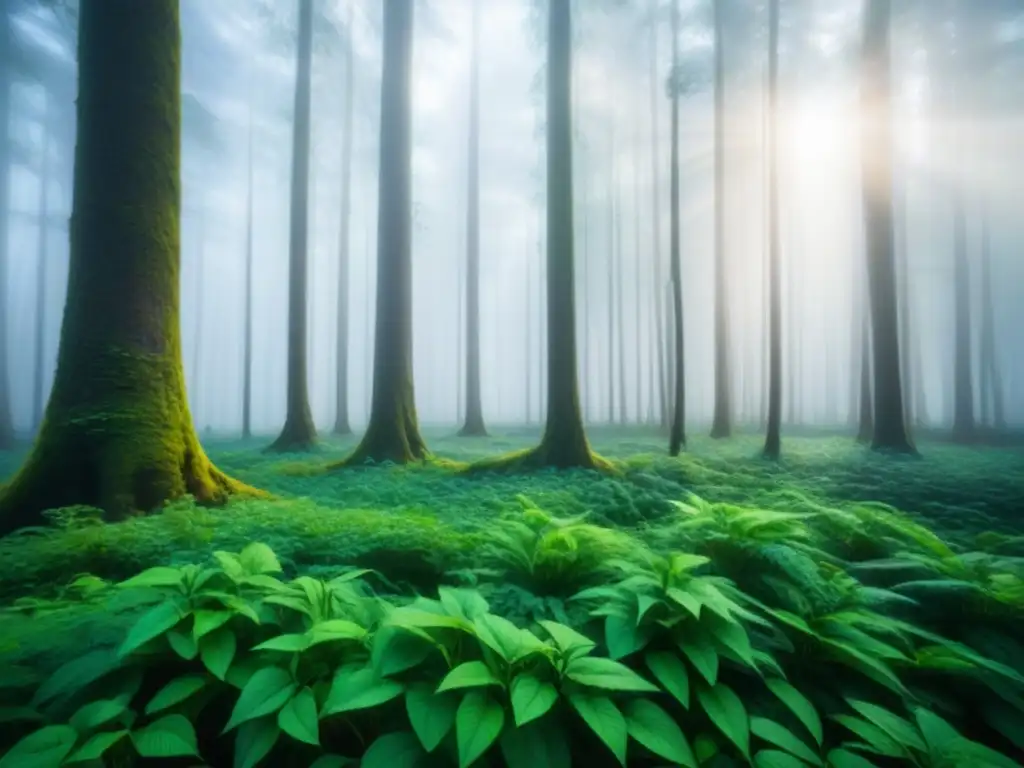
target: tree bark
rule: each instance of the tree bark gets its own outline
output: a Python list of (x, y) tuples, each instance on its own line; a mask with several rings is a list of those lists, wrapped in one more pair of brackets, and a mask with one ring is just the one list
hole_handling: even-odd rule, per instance
[(231, 492), (255, 492), (220, 473), (205, 456), (194, 431), (185, 393), (179, 318), (180, 239), (180, 26), (177, 0), (82, 0), (79, 15), (77, 127), (68, 289), (55, 379), (39, 435), (23, 466), (0, 495), (0, 533), (43, 523), (42, 511), (80, 503), (101, 508), (112, 518), (154, 510), (166, 501), (190, 494), (202, 503), (223, 502)]
[(871, 368), (872, 366), (870, 321), (868, 317), (868, 310), (862, 306), (860, 317), (860, 352), (858, 369), (859, 373), (858, 390), (859, 394), (857, 442), (870, 443), (874, 432), (874, 417)]
[(650, 23), (648, 44), (649, 90), (651, 125), (652, 250), (654, 265), (654, 309), (657, 362), (659, 417), (661, 425), (667, 428), (669, 424), (667, 346), (664, 320), (665, 312), (663, 294), (664, 286), (663, 265), (661, 255), (661, 224), (660, 187), (661, 169), (659, 156), (658, 111), (657, 107), (660, 96), (660, 83), (657, 70), (657, 56), (658, 28), (657, 17), (659, 0), (649, 0)]
[(732, 432), (731, 379), (729, 347), (727, 280), (724, 215), (724, 149), (724, 94), (723, 3), (715, 2), (713, 11), (714, 21), (714, 161), (715, 187), (714, 200), (715, 264), (715, 305), (714, 328), (715, 360), (715, 401), (711, 434), (711, 438), (727, 438)]
[(981, 321), (980, 364), (984, 385), (991, 408), (989, 425), (998, 431), (1006, 430), (1004, 396), (996, 342), (991, 250), (991, 238), (989, 213), (987, 209), (983, 213), (982, 225), (981, 268), (982, 293), (981, 300), (982, 317)]
[(344, 38), (344, 75), (343, 134), (341, 173), (341, 196), (339, 216), (339, 232), (336, 345), (335, 420), (332, 432), (336, 436), (351, 435), (349, 407), (350, 259), (351, 192), (353, 133), (354, 72), (353, 39), (352, 32), (354, 3), (349, 1)]
[(383, 67), (381, 98), (377, 257), (376, 330), (372, 403), (369, 423), (363, 440), (344, 464), (362, 464), (368, 460), (405, 463), (427, 459), (428, 450), (419, 430), (415, 404), (412, 351), (411, 170), (411, 71), (413, 40), (414, 0), (384, 0)]
[(608, 422), (610, 425), (615, 423), (615, 269), (616, 252), (615, 248), (616, 208), (616, 185), (615, 162), (616, 147), (614, 117), (609, 120), (610, 139), (608, 159), (609, 163), (607, 250), (607, 263), (606, 267), (607, 287), (607, 349)]
[(779, 0), (770, 0), (769, 17), (768, 137), (767, 146), (768, 161), (769, 307), (769, 359), (767, 429), (764, 450), (765, 457), (778, 460), (781, 452), (782, 364), (781, 262), (779, 224), (778, 145), (778, 56)]
[(674, 323), (673, 341), (674, 353), (674, 388), (669, 446), (669, 456), (678, 456), (686, 441), (684, 424), (685, 410), (684, 343), (684, 326), (681, 277), (679, 176), (680, 172), (679, 151), (679, 87), (675, 81), (679, 70), (678, 42), (680, 19), (679, 0), (673, 0), (672, 11), (672, 62), (673, 82), (671, 98), (670, 205), (670, 249), (673, 317)]
[(975, 427), (973, 382), (972, 377), (972, 331), (970, 299), (970, 267), (968, 257), (965, 203), (959, 180), (957, 182), (953, 200), (955, 305), (954, 314), (955, 331), (954, 344), (954, 392), (953, 437), (961, 441), (969, 441), (974, 437)]
[(615, 267), (615, 303), (616, 349), (618, 380), (617, 384), (618, 404), (618, 425), (624, 425), (628, 422), (626, 380), (626, 354), (623, 304), (624, 298), (624, 263), (623, 234), (625, 217), (620, 185), (616, 183), (615, 188), (615, 257), (614, 261)]
[(36, 274), (35, 319), (32, 425), (34, 432), (38, 430), (42, 420), (45, 397), (44, 387), (45, 335), (47, 318), (46, 293), (48, 278), (48, 260), (49, 212), (48, 197), (50, 182), (51, 129), (48, 111), (48, 103), (49, 97), (44, 91), (42, 154), (39, 173), (39, 196), (38, 200), (39, 216)]
[(466, 410), (460, 436), (473, 437), (486, 437), (487, 433), (483, 417), (480, 372), (480, 243), (479, 210), (479, 50), (480, 0), (472, 0), (472, 44), (470, 70), (468, 172), (466, 257), (467, 271), (466, 309), (467, 325), (466, 364)]
[(313, 0), (299, 0), (299, 37), (294, 105), (290, 222), (287, 399), (286, 421), (281, 433), (268, 450), (286, 452), (311, 450), (318, 440), (308, 400), (308, 373), (307, 369), (308, 319), (307, 315), (309, 183), (311, 118), (311, 85)]

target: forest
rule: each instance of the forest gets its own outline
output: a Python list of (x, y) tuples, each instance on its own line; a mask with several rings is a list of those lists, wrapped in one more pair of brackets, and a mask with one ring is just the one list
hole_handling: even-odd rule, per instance
[(645, 768), (1011, 768), (1024, 765), (1024, 230), (1022, 218), (1024, 6), (1019, 0), (2, 0), (0, 13), (0, 393), (0, 768), (175, 766), (317, 768)]

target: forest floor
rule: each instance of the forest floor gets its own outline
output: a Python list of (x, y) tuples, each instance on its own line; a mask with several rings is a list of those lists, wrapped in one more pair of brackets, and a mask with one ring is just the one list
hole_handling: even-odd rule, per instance
[[(625, 532), (656, 549), (671, 545), (679, 512), (672, 502), (685, 501), (689, 492), (706, 500), (756, 508), (807, 512), (823, 507), (846, 508), (868, 501), (894, 506), (956, 547), (976, 548), (979, 536), (991, 531), (1014, 551), (1017, 543), (1002, 538), (1024, 535), (1024, 449), (969, 447), (922, 441), (920, 460), (874, 455), (848, 437), (826, 436), (785, 437), (783, 461), (771, 464), (760, 457), (761, 436), (751, 434), (717, 442), (701, 435), (691, 438), (688, 451), (676, 460), (665, 456), (665, 438), (649, 430), (591, 429), (593, 448), (618, 464), (618, 477), (587, 472), (516, 474), (467, 473), (446, 462), (414, 467), (380, 466), (325, 472), (324, 467), (354, 447), (355, 439), (327, 440), (315, 455), (266, 454), (261, 450), (270, 440), (206, 442), (207, 451), (219, 467), (243, 481), (274, 493), (275, 500), (240, 500), (218, 509), (201, 509), (186, 500), (172, 505), (162, 514), (111, 525), (98, 523), (89, 508), (63, 511), (55, 529), (23, 533), (0, 540), (0, 606), (19, 605), (3, 612), (0, 658), (26, 671), (65, 655), (68, 643), (106, 644), (120, 638), (130, 610), (119, 621), (108, 606), (102, 610), (60, 608), (70, 580), (83, 573), (119, 581), (153, 565), (204, 562), (217, 550), (236, 552), (254, 540), (271, 545), (289, 576), (328, 574), (347, 564), (376, 569), (394, 584), (425, 591), (473, 567), (476, 556), (494, 532), (497, 519), (523, 517), (521, 496), (559, 519), (584, 514), (588, 522)], [(524, 429), (484, 439), (466, 439), (427, 429), (429, 444), (438, 457), (465, 462), (533, 445), (539, 435)], [(0, 477), (14, 472), (22, 454), (0, 455)]]

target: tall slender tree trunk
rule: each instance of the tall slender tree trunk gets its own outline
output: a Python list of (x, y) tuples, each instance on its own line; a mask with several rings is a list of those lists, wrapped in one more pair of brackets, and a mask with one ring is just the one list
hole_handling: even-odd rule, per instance
[(673, 317), (674, 375), (673, 411), (669, 445), (669, 456), (677, 456), (686, 442), (684, 423), (685, 415), (684, 335), (681, 271), (680, 236), (680, 203), (679, 196), (680, 174), (679, 149), (679, 87), (675, 81), (679, 71), (678, 41), (680, 20), (679, 0), (672, 0), (672, 72), (673, 84), (671, 98), (670, 207), (670, 249)]
[(966, 212), (963, 192), (960, 186), (961, 182), (957, 181), (954, 193), (954, 253), (955, 305), (954, 316), (955, 330), (953, 434), (955, 439), (965, 441), (972, 439), (975, 431), (974, 400), (972, 373), (972, 331), (970, 297), (970, 267), (968, 258)]
[[(48, 278), (49, 203), (51, 138), (51, 130), (48, 106), (49, 96), (44, 92), (42, 154), (39, 173), (39, 194), (38, 203), (39, 217), (36, 274), (35, 318), (32, 423), (34, 432), (38, 430), (42, 420), (45, 394), (44, 390), (45, 336), (47, 321), (47, 305), (46, 298)], [(6, 212), (0, 211), (0, 217)]]
[(309, 451), (316, 444), (317, 436), (308, 399), (307, 336), (308, 259), (311, 114), (311, 84), (313, 0), (299, 0), (299, 36), (294, 105), (290, 224), (287, 387), (286, 421), (281, 433), (269, 449), (273, 451)]
[[(638, 123), (632, 160), (634, 232), (634, 304), (633, 315), (635, 323), (634, 332), (636, 404), (636, 424), (643, 422), (643, 405), (642, 401), (644, 364), (642, 353), (642, 319), (645, 314), (642, 309), (641, 293), (642, 275), (641, 223), (639, 156), (642, 137), (638, 117)], [(653, 360), (648, 370), (654, 371)]]
[(654, 264), (653, 274), (654, 284), (654, 307), (659, 413), (661, 425), (667, 428), (669, 424), (667, 347), (665, 328), (665, 303), (663, 299), (664, 284), (663, 265), (661, 254), (661, 219), (660, 188), (661, 168), (659, 154), (659, 130), (658, 107), (662, 84), (658, 75), (657, 61), (658, 25), (658, 10), (659, 0), (649, 0), (649, 9), (650, 20), (648, 42), (649, 89), (651, 128), (652, 253)]
[(532, 423), (532, 407), (533, 371), (534, 354), (532, 345), (533, 329), (533, 271), (532, 267), (533, 255), (533, 247), (528, 241), (526, 260), (526, 294), (525, 363), (524, 367), (525, 375), (525, 418), (527, 426)]
[(247, 189), (247, 212), (244, 295), (244, 338), (243, 363), (242, 424), (242, 439), (250, 439), (252, 434), (251, 420), (252, 396), (252, 357), (254, 337), (252, 323), (254, 238), (255, 219), (254, 214), (254, 174), (252, 96), (250, 92), (247, 164), (248, 168)]
[(209, 462), (195, 435), (185, 393), (179, 318), (180, 239), (180, 26), (177, 0), (82, 0), (79, 13), (77, 124), (68, 288), (55, 378), (43, 422), (32, 451), (17, 474), (0, 492), (0, 533), (43, 523), (43, 510), (78, 504), (100, 507), (112, 518), (156, 510), (166, 501), (190, 494), (203, 503), (221, 502), (232, 492), (252, 491), (225, 476)]
[(615, 236), (617, 223), (615, 158), (616, 148), (614, 118), (608, 122), (610, 126), (609, 161), (609, 170), (607, 236), (607, 263), (606, 267), (607, 285), (607, 367), (608, 406), (608, 424), (615, 424), (615, 265), (616, 261)]
[(715, 356), (715, 399), (711, 437), (716, 438), (729, 437), (732, 431), (730, 354), (728, 321), (729, 311), (727, 295), (727, 274), (724, 219), (725, 211), (724, 179), (725, 175), (724, 156), (724, 93), (723, 4), (717, 1), (714, 5), (714, 77), (715, 85), (714, 108), (714, 158), (715, 188), (714, 199), (715, 265), (715, 299), (714, 332)]
[(874, 431), (874, 416), (872, 384), (872, 377), (871, 330), (868, 309), (862, 305), (860, 316), (860, 356), (858, 368), (859, 372), (858, 390), (859, 394), (857, 442), (867, 443), (872, 440)]
[(376, 330), (372, 405), (369, 423), (362, 441), (345, 463), (362, 464), (367, 460), (405, 463), (425, 459), (429, 453), (419, 430), (415, 404), (412, 355), (411, 164), (411, 74), (414, 0), (384, 0), (383, 67), (381, 98), (377, 258)]
[(982, 225), (982, 239), (980, 264), (982, 325), (980, 343), (980, 367), (983, 374), (983, 391), (987, 389), (987, 398), (991, 406), (991, 420), (989, 424), (996, 430), (1006, 430), (1005, 409), (1001, 374), (996, 343), (995, 320), (995, 311), (993, 297), (993, 288), (990, 223), (989, 212), (986, 208), (983, 214)]
[(768, 125), (766, 146), (768, 158), (768, 204), (769, 276), (769, 361), (767, 426), (764, 453), (768, 458), (778, 459), (781, 452), (782, 369), (782, 331), (781, 264), (779, 221), (778, 136), (778, 58), (779, 0), (770, 0), (769, 15)]
[(10, 126), (10, 101), (12, 86), (11, 78), (12, 64), (10, 60), (13, 43), (13, 31), (10, 24), (12, 14), (6, 8), (0, 14), (0, 128), (6, 140), (0, 142), (0, 450), (9, 449), (15, 442), (11, 408), (7, 335), (8, 312), (7, 291), (9, 272), (9, 245), (8, 228), (10, 220), (10, 187), (12, 162), (10, 141), (6, 139)]
[(348, 6), (343, 44), (344, 54), (343, 138), (341, 172), (341, 195), (339, 215), (339, 227), (336, 346), (335, 419), (332, 433), (339, 436), (351, 434), (349, 403), (349, 384), (350, 282), (351, 262), (350, 253), (352, 153), (354, 138), (353, 106), (354, 100), (354, 66), (352, 26), (354, 2), (349, 2)]
[(907, 203), (906, 180), (895, 185), (894, 209), (899, 321), (900, 371), (905, 411), (905, 419), (909, 427), (915, 423), (914, 412), (916, 408), (910, 362), (912, 354), (910, 337), (911, 333), (912, 315), (910, 299), (909, 260), (907, 222)]
[(590, 311), (591, 303), (589, 299), (590, 254), (590, 239), (589, 235), (590, 223), (589, 207), (590, 203), (589, 185), (584, 181), (583, 242), (583, 246), (581, 266), (581, 294), (583, 306), (583, 330), (582, 337), (583, 357), (582, 406), (584, 422), (590, 417), (593, 398), (594, 387), (591, 378), (591, 362), (592, 354), (590, 328)]
[(618, 378), (617, 386), (618, 402), (618, 425), (624, 425), (628, 422), (626, 381), (626, 355), (624, 314), (623, 310), (625, 281), (623, 239), (624, 221), (625, 217), (620, 184), (615, 185), (615, 229), (616, 233), (615, 244), (615, 299), (616, 351)]
[(472, 37), (469, 121), (467, 218), (467, 235), (466, 250), (467, 272), (466, 310), (467, 322), (466, 378), (466, 410), (460, 436), (487, 436), (487, 431), (483, 420), (480, 374), (480, 242), (479, 219), (479, 50), (480, 0), (472, 0)]

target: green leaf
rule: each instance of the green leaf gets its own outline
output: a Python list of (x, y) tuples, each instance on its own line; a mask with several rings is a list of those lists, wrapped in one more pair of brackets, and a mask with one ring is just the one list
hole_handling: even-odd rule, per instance
[(94, 734), (80, 747), (65, 759), (61, 765), (67, 765), (85, 762), (99, 761), (108, 750), (129, 734), (128, 730), (123, 729), (118, 731), (101, 732)]
[(750, 667), (756, 669), (752, 646), (746, 629), (738, 623), (718, 620), (712, 624), (711, 633), (717, 642), (730, 651), (738, 658)]
[(327, 754), (319, 757), (311, 764), (310, 768), (343, 768), (347, 766), (356, 764), (358, 761), (352, 758), (331, 754)]
[(185, 632), (178, 629), (172, 629), (166, 635), (169, 644), (178, 656), (186, 660), (194, 660), (198, 654), (198, 644), (191, 632)]
[(713, 686), (717, 681), (719, 662), (718, 654), (708, 637), (702, 633), (679, 640), (678, 645), (694, 667), (709, 684)]
[(828, 648), (832, 656), (840, 663), (862, 674), (901, 696), (907, 696), (908, 692), (891, 668), (883, 662), (865, 654), (853, 647), (843, 643), (830, 640), (823, 640), (824, 645)]
[(544, 651), (547, 647), (531, 633), (518, 627), (507, 619), (491, 614), (483, 614), (473, 620), (473, 627), (479, 640), (505, 661), (512, 663), (534, 652)]
[(614, 660), (618, 660), (630, 655), (642, 649), (649, 640), (649, 632), (643, 627), (639, 627), (636, 618), (632, 616), (621, 616), (617, 614), (610, 614), (605, 617), (605, 636), (609, 657)]
[(459, 701), (455, 694), (436, 694), (430, 684), (418, 684), (410, 687), (406, 692), (405, 703), (410, 722), (424, 749), (431, 753), (442, 741), (454, 725)]
[(485, 691), (469, 691), (459, 705), (456, 715), (456, 735), (460, 768), (467, 768), (486, 752), (499, 737), (504, 726), (504, 711), (502, 706)]
[(845, 715), (832, 715), (829, 717), (858, 736), (877, 753), (884, 756), (898, 758), (906, 758), (906, 753), (904, 749), (899, 743), (880, 728), (866, 721), (856, 717)]
[(237, 640), (235, 634), (226, 626), (205, 636), (202, 640), (200, 646), (200, 657), (204, 665), (214, 676), (224, 681), (235, 656)]
[(68, 725), (48, 725), (30, 734), (19, 741), (0, 760), (0, 768), (50, 768), (60, 765), (73, 748), (78, 738), (77, 730)]
[(437, 647), (432, 639), (416, 630), (409, 630), (397, 627), (384, 626), (374, 634), (371, 652), (371, 662), (375, 670), (382, 676), (395, 675), (416, 667), (429, 657)]
[(255, 542), (246, 546), (238, 556), (238, 561), (247, 574), (255, 574), (274, 573), (282, 571), (279, 561), (270, 547), (263, 543)]
[(511, 701), (516, 727), (521, 727), (547, 713), (557, 701), (558, 692), (552, 684), (541, 680), (531, 673), (521, 673), (514, 678), (511, 685)]
[(679, 657), (669, 652), (657, 651), (647, 653), (645, 657), (645, 663), (664, 690), (674, 697), (685, 709), (689, 709), (690, 699), (690, 689), (688, 672), (685, 665)]
[(87, 686), (121, 667), (121, 661), (116, 653), (107, 649), (91, 651), (58, 667), (38, 689), (32, 699), (32, 705), (38, 707), (59, 696), (69, 696), (80, 691)]
[(438, 589), (439, 600), (449, 614), (471, 621), (478, 617), (488, 613), (489, 606), (486, 600), (476, 590), (443, 586)]
[(820, 747), (823, 742), (823, 728), (821, 720), (813, 705), (808, 699), (787, 681), (780, 678), (767, 678), (765, 682), (770, 691), (790, 710), (809, 732)]
[(758, 768), (807, 768), (807, 763), (784, 751), (770, 749), (766, 749), (756, 753), (754, 757), (754, 765)]
[(360, 768), (415, 768), (426, 764), (426, 753), (415, 735), (408, 731), (400, 731), (386, 734), (377, 738), (364, 754), (360, 762)]
[(568, 626), (549, 620), (540, 620), (540, 624), (549, 634), (557, 647), (564, 655), (569, 656), (576, 652), (582, 655), (589, 652), (595, 647), (596, 643)]
[(69, 718), (69, 724), (82, 734), (111, 722), (122, 714), (127, 709), (127, 702), (122, 699), (103, 699), (88, 703), (83, 706)]
[(137, 751), (141, 757), (152, 758), (162, 758), (192, 756), (199, 757), (196, 734), (193, 726), (186, 717), (178, 714), (172, 714), (159, 719), (131, 734), (131, 738)]
[(642, 593), (636, 593), (636, 605), (635, 609), (636, 617), (636, 625), (639, 626), (647, 613), (655, 606), (662, 603), (662, 600), (657, 597)]
[(269, 754), (279, 738), (281, 731), (275, 720), (269, 716), (247, 721), (238, 727), (235, 743), (233, 768), (253, 768)]
[(438, 693), (454, 689), (481, 687), (493, 685), (503, 686), (503, 684), (483, 662), (479, 661), (466, 662), (451, 670), (440, 683), (437, 689)]
[(183, 572), (178, 568), (163, 566), (158, 566), (146, 570), (124, 581), (120, 582), (115, 586), (126, 588), (149, 587), (181, 587), (183, 579)]
[(280, 729), (295, 739), (319, 747), (319, 725), (316, 698), (309, 687), (305, 687), (278, 712), (277, 721)]
[(918, 707), (914, 711), (916, 722), (930, 750), (941, 753), (949, 744), (963, 738), (956, 729), (936, 714), (922, 707)]
[(719, 753), (719, 746), (716, 740), (710, 735), (706, 733), (701, 733), (695, 738), (693, 746), (696, 758), (701, 765), (707, 763)]
[(407, 606), (402, 606), (391, 611), (387, 619), (387, 625), (411, 629), (442, 629), (449, 628), (465, 630), (470, 626), (466, 620)]
[(813, 765), (820, 765), (821, 761), (815, 751), (810, 748), (789, 730), (779, 723), (762, 717), (752, 716), (750, 720), (750, 730), (757, 737), (796, 756)]
[(678, 724), (661, 708), (649, 700), (638, 698), (626, 702), (624, 709), (628, 735), (656, 755), (672, 763), (690, 768), (698, 768), (698, 764), (690, 746)]
[(146, 613), (134, 624), (117, 652), (122, 659), (148, 642), (162, 635), (176, 626), (185, 615), (181, 608), (174, 602), (166, 601), (159, 604)]
[(542, 720), (533, 720), (522, 727), (504, 729), (500, 742), (500, 748), (508, 768), (571, 768), (571, 758), (567, 738), (550, 717)]
[(362, 640), (368, 634), (366, 629), (351, 621), (339, 619), (332, 619), (315, 624), (306, 632), (310, 647), (326, 642), (331, 642), (343, 640)]
[(700, 619), (702, 603), (695, 597), (682, 589), (675, 587), (671, 587), (666, 590), (666, 595), (675, 603), (683, 608), (696, 619)]
[(372, 667), (352, 668), (340, 669), (334, 677), (329, 694), (321, 712), (322, 717), (355, 710), (371, 708), (390, 701), (405, 692), (403, 684), (394, 680), (378, 676)]
[(310, 646), (310, 638), (305, 634), (283, 634), (278, 636), (257, 645), (251, 650), (256, 651), (274, 651), (288, 653), (297, 653), (307, 650)]
[(827, 765), (831, 768), (876, 768), (875, 764), (872, 763), (863, 757), (846, 749), (838, 748), (830, 751), (826, 757)]
[(900, 744), (914, 749), (920, 752), (927, 752), (928, 748), (913, 725), (906, 720), (879, 706), (868, 702), (847, 698), (847, 703), (861, 716), (881, 729)]
[(750, 755), (750, 727), (746, 710), (741, 700), (733, 690), (725, 684), (720, 683), (711, 688), (700, 687), (697, 692), (698, 700), (711, 721), (740, 751), (748, 760)]
[(232, 618), (234, 614), (232, 612), (223, 610), (215, 610), (201, 609), (195, 611), (193, 615), (193, 635), (197, 641), (220, 627)]
[(200, 674), (189, 674), (178, 678), (170, 682), (157, 692), (145, 707), (145, 714), (151, 714), (156, 713), (176, 705), (192, 696), (208, 684), (208, 678)]
[(224, 731), (226, 732), (246, 721), (275, 713), (289, 701), (298, 687), (288, 671), (279, 667), (271, 666), (257, 670), (242, 689)]
[(603, 696), (577, 693), (568, 695), (569, 702), (588, 726), (611, 751), (621, 765), (625, 767), (628, 736), (626, 719), (610, 698)]
[(686, 572), (700, 567), (710, 562), (710, 558), (705, 556), (688, 553), (676, 553), (671, 556), (670, 563), (670, 574), (673, 576), (681, 575)]
[(566, 668), (566, 677), (580, 684), (605, 690), (644, 692), (656, 692), (658, 688), (621, 663), (606, 658), (594, 657), (582, 657), (571, 661)]

